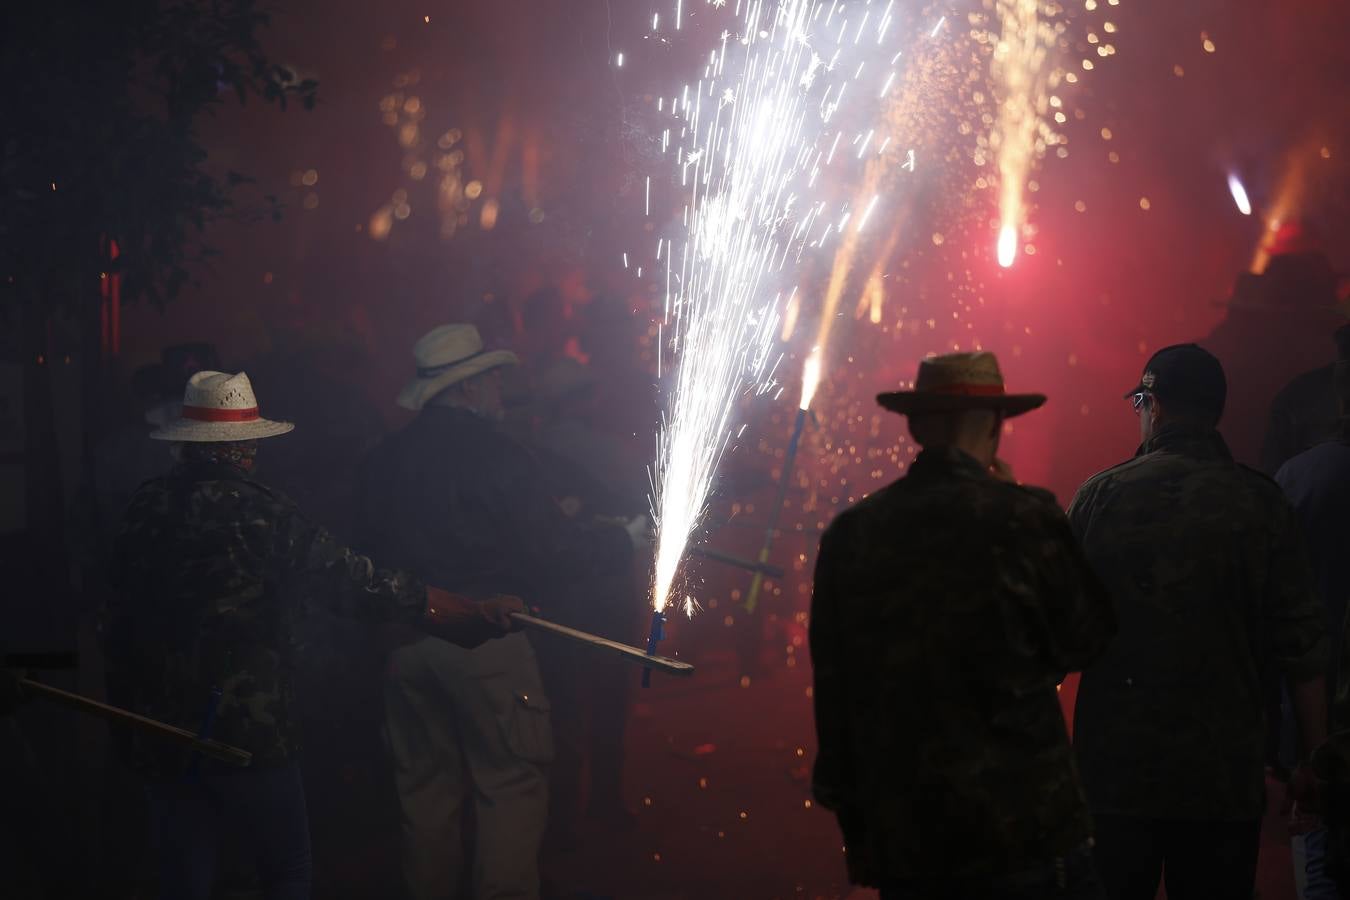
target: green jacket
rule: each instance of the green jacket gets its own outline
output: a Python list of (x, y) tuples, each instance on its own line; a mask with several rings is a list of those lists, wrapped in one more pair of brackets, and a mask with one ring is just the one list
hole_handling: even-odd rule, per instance
[(1057, 696), (1057, 684), (1067, 672), (1080, 669), (1100, 655), (1115, 626), (1108, 598), (1091, 572), (1050, 493), (994, 480), (974, 459), (955, 449), (929, 449), (918, 455), (908, 475), (839, 515), (822, 537), (809, 622), (818, 744), (813, 786), (819, 803), (837, 813), (844, 834), (851, 878), (864, 885), (899, 879), (950, 886), (951, 879), (988, 879), (1048, 863), (1087, 841), (1092, 831)]
[(1094, 812), (1149, 817), (1240, 821), (1260, 817), (1264, 802), (1262, 681), (1272, 667), (1296, 682), (1323, 674), (1329, 646), (1304, 544), (1290, 506), (1273, 480), (1234, 462), (1217, 431), (1171, 427), (1144, 444), (1133, 459), (1089, 479), (1078, 491), (1068, 515), (1093, 567), (1113, 595), (1121, 631), (1104, 656), (1084, 672), (1077, 699), (1074, 737), (1086, 792)]
[[(425, 613), (425, 585), (401, 573), (380, 570), (306, 518), (291, 501), (227, 466), (193, 464), (142, 485), (132, 499), (115, 546), (112, 580), (118, 595), (111, 612), (109, 685), (114, 698), (141, 713), (195, 731), (202, 729), (214, 689), (220, 692), (210, 736), (253, 752), (255, 765), (279, 762), (295, 754), (299, 746), (294, 709), (293, 673), (297, 654), (291, 625), (309, 606), (372, 623), (395, 621), (417, 622)], [(156, 771), (175, 771), (186, 763), (182, 750), (138, 739), (132, 749), (134, 765)]]

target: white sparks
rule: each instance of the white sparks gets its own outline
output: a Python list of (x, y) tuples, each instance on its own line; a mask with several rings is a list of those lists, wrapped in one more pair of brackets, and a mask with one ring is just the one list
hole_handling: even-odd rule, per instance
[(624, 54), (621, 52), (617, 54), (616, 62), (616, 66), (620, 68), (623, 66), (624, 60)]
[[(717, 467), (739, 432), (734, 421), (740, 398), (773, 391), (779, 302), (784, 295), (773, 282), (806, 244), (819, 204), (803, 195), (819, 168), (820, 148), (829, 138), (822, 127), (840, 103), (849, 74), (822, 64), (822, 54), (812, 50), (809, 26), (820, 15), (821, 0), (740, 0), (736, 6), (737, 34), (724, 38), (694, 91), (677, 110), (684, 121), (676, 161), (689, 194), (683, 217), (686, 233), (680, 260), (667, 251), (667, 318), (662, 324), (663, 367), (675, 363), (652, 474), (652, 511), (658, 526), (652, 602), (657, 611), (678, 600), (676, 581), (684, 551), (702, 521)], [(823, 76), (836, 80), (823, 91), (832, 101), (817, 101), (813, 87)], [(845, 41), (846, 18), (836, 32), (819, 39)], [(830, 158), (841, 136), (836, 129)], [(697, 607), (686, 597), (686, 613)]]
[(861, 233), (866, 223), (868, 218), (875, 207), (879, 199), (879, 195), (874, 195), (870, 201), (858, 223), (857, 230)]
[(936, 38), (940, 30), (945, 23), (946, 18), (944, 14), (939, 20), (932, 30), (929, 35), (930, 38)]

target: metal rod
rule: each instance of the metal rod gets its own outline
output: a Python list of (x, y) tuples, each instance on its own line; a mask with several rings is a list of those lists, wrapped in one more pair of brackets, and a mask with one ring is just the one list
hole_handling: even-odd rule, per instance
[[(790, 441), (785, 456), (774, 505), (771, 509), (758, 561), (761, 566), (765, 564), (771, 552), (781, 512), (784, 505), (807, 415), (807, 409), (798, 409)], [(744, 606), (747, 613), (753, 613), (757, 606), (759, 594), (765, 574), (762, 569), (755, 572)]]
[(689, 551), (691, 556), (695, 556), (747, 570), (762, 576), (780, 578), (785, 575), (785, 570), (780, 567), (761, 562), (743, 559), (706, 548), (696, 547)]
[(40, 682), (27, 678), (21, 678), (19, 684), (26, 693), (113, 721), (122, 723), (176, 742), (213, 759), (235, 766), (248, 766), (253, 759), (250, 752), (210, 739), (203, 739), (190, 731), (114, 706)]
[(642, 649), (590, 633), (521, 613), (510, 613), (513, 620), (529, 628), (546, 631), (579, 643), (610, 650), (649, 669), (656, 669), (671, 674), (684, 676), (693, 675), (694, 665), (685, 662), (658, 655), (649, 655)]

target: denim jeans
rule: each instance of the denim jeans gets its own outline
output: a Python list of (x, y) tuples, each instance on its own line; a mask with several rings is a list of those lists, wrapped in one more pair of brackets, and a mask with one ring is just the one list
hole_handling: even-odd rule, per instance
[(1340, 894), (1327, 869), (1328, 833), (1325, 827), (1292, 837), (1291, 842), (1296, 870), (1295, 877), (1299, 900), (1339, 900)]
[(262, 894), (269, 900), (308, 900), (311, 894), (312, 866), (305, 799), (299, 766), (294, 761), (284, 765), (240, 772), (223, 772), (204, 768), (201, 774), (153, 781), (148, 785), (151, 819), (160, 865), (160, 897), (164, 900), (210, 900), (215, 879), (220, 842), (227, 833), (244, 843), (256, 867)]
[(897, 882), (883, 885), (880, 891), (881, 900), (951, 900), (977, 898), (981, 900), (1106, 900), (1095, 870), (1091, 847), (1085, 844), (1061, 858), (1052, 860), (1029, 870), (976, 882), (953, 879), (939, 886)]

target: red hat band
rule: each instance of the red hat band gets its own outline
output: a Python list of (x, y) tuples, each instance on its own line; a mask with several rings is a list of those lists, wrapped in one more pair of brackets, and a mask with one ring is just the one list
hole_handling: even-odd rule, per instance
[(951, 383), (930, 387), (920, 388), (918, 392), (962, 396), (984, 397), (993, 396), (1005, 396), (1005, 387), (999, 384)]
[(182, 418), (206, 422), (244, 422), (257, 421), (260, 417), (258, 407), (254, 407), (243, 409), (229, 409), (187, 406), (183, 406), (182, 413)]

